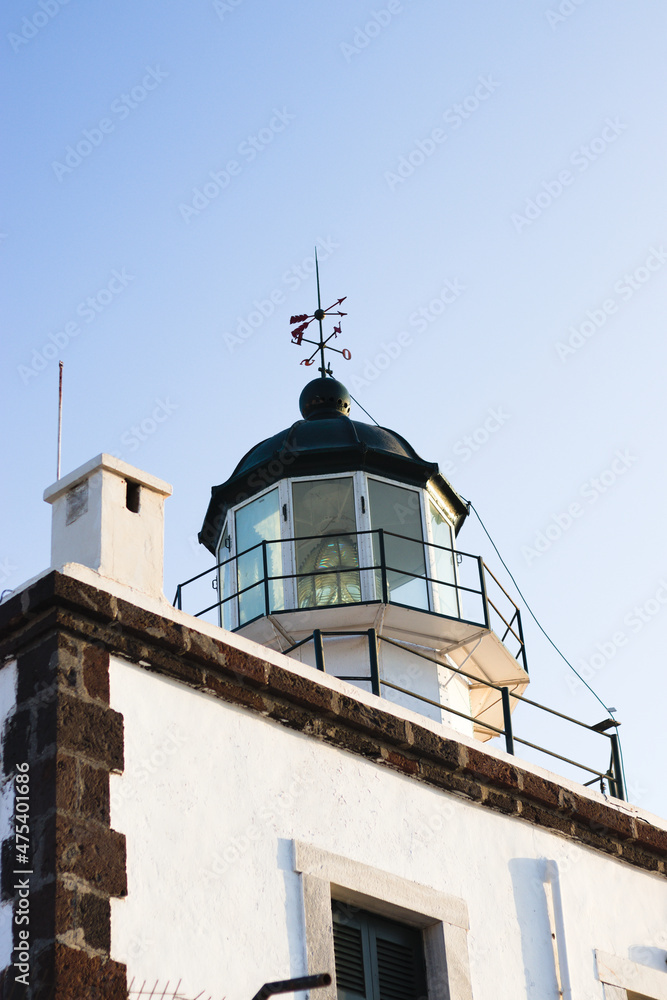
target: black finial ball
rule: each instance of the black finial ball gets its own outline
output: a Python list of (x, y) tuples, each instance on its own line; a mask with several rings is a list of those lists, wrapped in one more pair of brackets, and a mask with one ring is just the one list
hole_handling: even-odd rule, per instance
[(351, 401), (349, 392), (341, 382), (331, 378), (322, 377), (312, 381), (305, 386), (301, 393), (299, 401), (300, 411), (305, 419), (328, 418), (338, 416), (349, 416), (351, 407)]

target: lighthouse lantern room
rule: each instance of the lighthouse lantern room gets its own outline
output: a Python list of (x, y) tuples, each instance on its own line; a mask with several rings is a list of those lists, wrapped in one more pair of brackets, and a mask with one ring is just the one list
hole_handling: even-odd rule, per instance
[[(520, 695), (529, 681), (519, 610), (478, 556), (457, 549), (456, 540), (469, 508), (433, 463), (424, 461), (404, 438), (391, 429), (351, 419), (351, 394), (334, 378), (324, 351), (351, 356), (330, 343), (340, 332), (340, 320), (325, 340), (322, 321), (329, 315), (342, 316), (340, 299), (329, 309), (321, 309), (318, 274), (318, 307), (312, 315), (293, 316), (293, 343), (315, 345), (308, 366), (319, 353), (321, 375), (304, 386), (299, 402), (301, 419), (250, 449), (224, 484), (214, 487), (199, 540), (216, 556), (219, 625), (481, 739), (488, 739), (503, 731), (510, 699), (503, 701), (499, 687)], [(305, 335), (311, 323), (319, 323), (319, 340), (311, 340)]]

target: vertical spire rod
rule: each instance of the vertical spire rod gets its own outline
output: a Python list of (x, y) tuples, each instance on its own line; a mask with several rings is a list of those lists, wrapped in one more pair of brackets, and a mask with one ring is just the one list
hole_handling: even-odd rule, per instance
[[(291, 331), (292, 342), (299, 346), (304, 342), (314, 345), (315, 349), (310, 357), (302, 360), (301, 364), (308, 366), (313, 364), (318, 354), (320, 358), (320, 365), (319, 370), (322, 377), (333, 376), (331, 369), (327, 365), (326, 361), (325, 350), (329, 350), (343, 355), (347, 361), (351, 358), (350, 350), (333, 347), (330, 343), (331, 339), (336, 337), (341, 332), (340, 321), (329, 337), (325, 339), (322, 320), (328, 315), (345, 316), (345, 312), (335, 308), (343, 303), (346, 297), (340, 298), (327, 309), (322, 309), (317, 247), (315, 247), (315, 257), (317, 292), (318, 305), (313, 314), (301, 314), (292, 316), (289, 322), (300, 325)], [(307, 338), (303, 335), (311, 323), (316, 320), (319, 326), (319, 337), (318, 341)]]
[(57, 473), (56, 482), (61, 478), (61, 450), (62, 428), (62, 395), (63, 373), (63, 362), (59, 360), (59, 391), (58, 414), (58, 430), (57, 453)]
[(321, 301), (318, 258), (317, 251), (317, 246), (315, 246), (316, 281), (317, 285), (318, 308), (316, 314), (318, 319), (320, 332), (320, 355), (321, 365), (320, 370), (322, 377), (326, 377), (326, 368), (324, 350), (324, 342), (322, 322), (324, 317), (321, 305)]

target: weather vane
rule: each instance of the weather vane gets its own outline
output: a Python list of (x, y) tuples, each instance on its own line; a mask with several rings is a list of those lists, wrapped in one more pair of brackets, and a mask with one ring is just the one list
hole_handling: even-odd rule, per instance
[[(334, 308), (344, 303), (346, 297), (340, 298), (324, 311), (321, 307), (321, 303), (317, 247), (315, 253), (318, 306), (313, 315), (303, 314), (290, 317), (290, 324), (299, 323), (300, 325), (291, 331), (292, 343), (299, 346), (304, 342), (315, 345), (315, 350), (309, 358), (303, 359), (300, 363), (307, 366), (312, 365), (319, 350), (320, 355), (320, 365), (319, 370), (324, 377), (333, 375), (331, 368), (326, 364), (324, 353), (326, 349), (340, 353), (346, 360), (350, 360), (352, 354), (349, 350), (335, 348), (328, 343), (341, 332), (340, 322), (335, 326), (332, 334), (324, 340), (323, 323), (324, 316), (335, 315), (342, 317), (348, 314)], [(305, 332), (314, 319), (319, 322), (319, 340), (311, 340), (303, 336)]]

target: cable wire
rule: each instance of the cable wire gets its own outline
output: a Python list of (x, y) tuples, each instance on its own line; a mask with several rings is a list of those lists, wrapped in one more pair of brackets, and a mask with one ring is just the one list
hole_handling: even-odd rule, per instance
[(350, 393), (350, 398), (355, 402), (357, 406), (359, 406), (368, 417), (374, 422), (376, 426), (380, 426), (379, 424), (357, 400)]
[[(593, 695), (614, 722), (617, 735), (619, 723), (614, 718), (614, 710), (610, 709), (570, 662), (550, 637), (537, 618), (518, 585), (516, 580), (506, 564), (475, 506), (471, 502), (462, 497), (468, 508), (473, 510), (481, 526), (508, 575), (512, 581), (526, 608), (537, 626), (554, 649), (567, 665)], [(624, 787), (627, 787), (620, 737), (618, 743), (621, 766)]]
[(558, 654), (593, 695), (602, 706), (612, 719), (613, 717), (612, 710), (608, 707), (573, 666), (570, 662), (552, 640), (538, 620), (518, 585), (516, 580), (501, 555), (496, 545), (490, 535), (481, 517), (472, 502), (462, 497), (470, 510), (472, 509), (498, 557), (513, 583), (526, 608), (536, 624), (545, 637)]
[[(617, 736), (619, 724), (614, 717), (614, 710), (610, 709), (570, 662), (551, 638), (541, 624), (532, 610), (515, 579), (504, 560), (477, 510), (472, 502), (462, 497), (469, 510), (473, 510), (482, 528), (500, 561), (514, 585), (525, 606), (535, 623), (552, 647), (600, 704), (614, 722)], [(621, 742), (619, 737), (618, 746), (621, 763), (623, 785), (627, 790), (627, 784)], [(380, 426), (373, 416), (350, 394), (351, 398), (376, 425)]]

